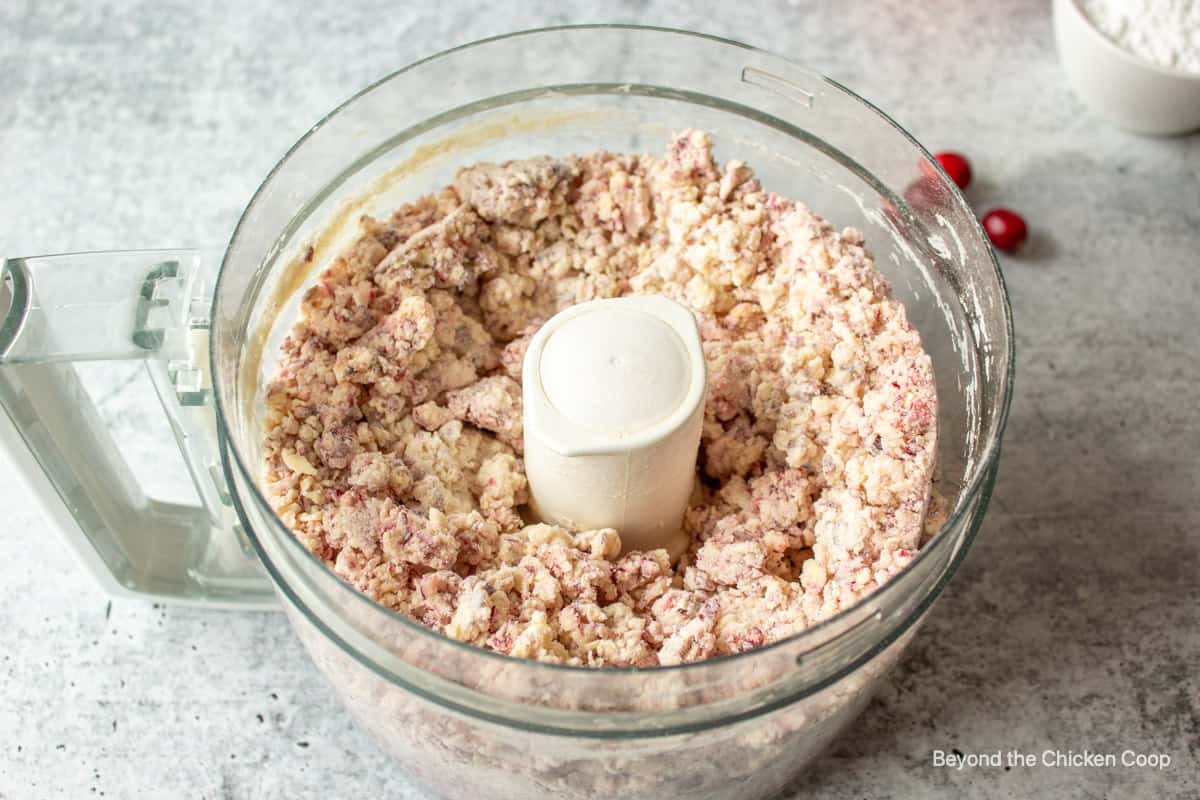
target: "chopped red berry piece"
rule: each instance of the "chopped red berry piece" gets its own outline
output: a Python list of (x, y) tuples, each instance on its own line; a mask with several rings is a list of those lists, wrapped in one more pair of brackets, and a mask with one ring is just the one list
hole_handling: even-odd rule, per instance
[(964, 189), (969, 185), (972, 175), (970, 164), (965, 157), (958, 153), (952, 152), (940, 152), (934, 156), (943, 169), (960, 189)]
[(1006, 252), (1011, 252), (1015, 250), (1026, 240), (1028, 233), (1026, 223), (1022, 217), (1009, 209), (1000, 208), (987, 212), (982, 219), (982, 224), (990, 240), (995, 247)]

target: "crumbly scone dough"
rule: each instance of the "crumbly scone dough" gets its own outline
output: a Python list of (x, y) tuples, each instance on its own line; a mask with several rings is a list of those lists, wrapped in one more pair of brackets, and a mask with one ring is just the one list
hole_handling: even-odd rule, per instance
[[(451, 186), (404, 206), (386, 220), (363, 218), (361, 237), (329, 265), (303, 299), (300, 322), (283, 343), (278, 375), (268, 388), (265, 485), (279, 515), (302, 542), (346, 580), (378, 602), (453, 638), (518, 657), (593, 666), (677, 664), (745, 650), (789, 636), (853, 604), (905, 567), (925, 539), (936, 438), (936, 399), (930, 359), (854, 229), (839, 231), (801, 205), (763, 190), (746, 164), (734, 160), (717, 169), (706, 133), (689, 130), (672, 138), (664, 157), (604, 153), (465, 167)], [(696, 492), (684, 521), (693, 544), (674, 567), (664, 551), (621, 553), (619, 530), (572, 531), (521, 519), (528, 495), (522, 460), (521, 362), (530, 337), (553, 314), (572, 303), (633, 293), (659, 293), (678, 300), (697, 313), (709, 374)]]

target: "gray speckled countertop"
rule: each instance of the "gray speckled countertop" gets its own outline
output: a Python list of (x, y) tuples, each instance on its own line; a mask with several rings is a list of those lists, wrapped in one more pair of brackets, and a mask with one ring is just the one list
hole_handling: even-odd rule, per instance
[[(1047, 1), (737, 2), (705, 9), (692, 2), (364, 3), (350, 13), (344, 3), (190, 2), (9, 2), (0, 14), (0, 255), (182, 244), (220, 248), (261, 176), (323, 112), (373, 79), (441, 48), (509, 30), (568, 22), (618, 20), (692, 28), (754, 43), (814, 66), (873, 99), (932, 148), (965, 149), (981, 179), (970, 195), (981, 206), (1002, 203), (1023, 211), (1038, 234), (1023, 258), (1003, 259), (1016, 317), (1019, 374), (998, 487), (981, 537), (900, 668), (859, 722), (794, 790), (795, 798), (1197, 797), (1200, 793), (1200, 321), (1200, 138), (1140, 139), (1106, 127), (1068, 92), (1055, 62)], [(418, 797), (397, 768), (351, 722), (278, 613), (231, 614), (108, 600), (79, 568), (54, 531), (26, 507), (9, 465), (0, 463), (4, 556), (0, 563), (0, 797)], [(933, 750), (1167, 752), (1169, 770), (1037, 767), (954, 771), (932, 765)], [(91, 371), (106, 417), (120, 440), (143, 428), (145, 383), (126, 368)], [(150, 455), (134, 454), (153, 490), (177, 491)]]

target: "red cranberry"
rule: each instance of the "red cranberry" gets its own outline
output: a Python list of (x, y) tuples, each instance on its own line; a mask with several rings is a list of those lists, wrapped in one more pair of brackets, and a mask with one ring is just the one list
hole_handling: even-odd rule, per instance
[(1001, 208), (987, 212), (982, 218), (982, 224), (990, 240), (995, 247), (1006, 252), (1013, 252), (1027, 238), (1028, 232), (1026, 224), (1023, 218), (1009, 209)]
[(934, 156), (944, 170), (960, 189), (964, 189), (969, 185), (972, 175), (970, 165), (966, 158), (960, 154), (953, 152), (940, 152)]
[(910, 208), (917, 212), (923, 212), (931, 214), (946, 202), (946, 193), (935, 179), (923, 176), (909, 183), (904, 192), (904, 197)]

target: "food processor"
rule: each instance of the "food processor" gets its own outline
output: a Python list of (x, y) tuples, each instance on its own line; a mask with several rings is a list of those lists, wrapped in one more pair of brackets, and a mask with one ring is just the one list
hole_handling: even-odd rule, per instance
[[(8, 260), (0, 306), (0, 439), (39, 503), (110, 593), (232, 609), (280, 606), (346, 707), (413, 779), (446, 798), (767, 797), (795, 778), (858, 714), (911, 640), (978, 532), (992, 490), (1013, 380), (1011, 314), (998, 265), (969, 206), (925, 150), (879, 110), (843, 87), (789, 61), (728, 40), (678, 31), (620, 26), (585, 26), (532, 31), (480, 41), (415, 63), (363, 90), (315, 125), (264, 179), (219, 260), (186, 250), (77, 254)], [(862, 602), (792, 637), (737, 655), (669, 667), (585, 668), (516, 659), (451, 640), (370, 600), (345, 583), (294, 538), (273, 512), (259, 485), (263, 395), (280, 343), (297, 319), (300, 294), (353, 235), (362, 214), (377, 215), (447, 184), (460, 165), (549, 154), (658, 151), (671, 132), (689, 127), (710, 132), (716, 159), (745, 158), (767, 190), (802, 201), (837, 225), (858, 228), (933, 360), (939, 401), (937, 489), (947, 500), (948, 518), (907, 568)], [(195, 506), (157, 501), (141, 491), (80, 383), (74, 361), (145, 360), (202, 502)]]

